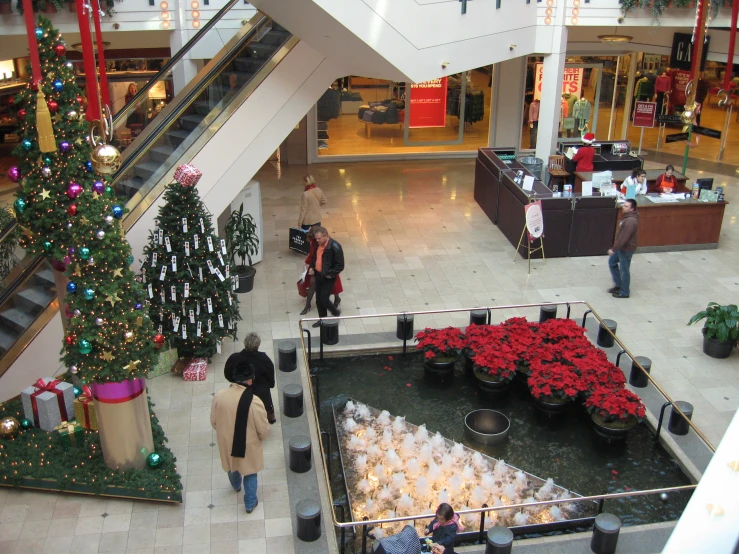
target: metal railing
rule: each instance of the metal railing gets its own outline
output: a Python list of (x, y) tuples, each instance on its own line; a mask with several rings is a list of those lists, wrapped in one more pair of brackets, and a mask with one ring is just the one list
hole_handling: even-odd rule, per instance
[[(633, 362), (676, 411), (681, 414), (691, 428), (712, 452), (715, 452), (715, 447), (685, 414), (679, 408), (666, 392), (658, 385), (654, 379), (639, 363), (636, 358), (607, 326), (603, 324), (603, 320), (586, 301), (552, 302), (438, 310), (416, 311), (331, 317), (326, 319), (342, 321), (383, 318), (413, 315), (414, 316), (463, 313), (488, 310), (487, 322), (491, 322), (491, 315), (494, 311), (532, 309), (547, 306), (566, 306), (568, 319), (573, 306), (582, 306), (586, 308), (585, 317), (591, 313)], [(561, 500), (539, 501), (532, 503), (480, 508), (456, 511), (459, 515), (474, 514), (482, 514), (481, 519), (484, 524), (485, 514), (495, 511), (589, 501), (598, 501), (602, 508), (602, 502), (609, 500), (693, 490), (698, 486), (694, 484), (664, 488), (586, 496)], [(393, 518), (353, 521), (337, 521), (336, 511), (332, 509), (332, 525), (343, 532), (346, 527), (363, 527), (363, 553), (366, 540), (367, 526), (434, 518), (435, 514), (419, 514)], [(300, 339), (306, 371), (310, 372), (310, 332), (302, 327), (304, 323), (321, 322), (321, 317), (299, 319)], [(321, 432), (321, 423), (319, 417), (320, 409), (317, 396), (314, 392), (314, 386), (309, 386), (313, 407), (313, 417), (316, 428)], [(333, 496), (329, 472), (324, 468), (323, 474), (330, 505), (335, 506), (340, 503), (336, 501)], [(328, 460), (331, 452), (326, 452), (323, 440), (320, 440), (321, 460)], [(309, 340), (307, 346), (304, 337), (304, 332), (308, 332)], [(344, 551), (343, 541), (340, 550)], [(319, 342), (323, 343), (319, 334)]]

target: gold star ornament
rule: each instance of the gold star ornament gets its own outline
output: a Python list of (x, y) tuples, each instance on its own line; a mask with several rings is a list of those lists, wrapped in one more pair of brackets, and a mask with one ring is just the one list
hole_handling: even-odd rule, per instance
[(113, 360), (115, 358), (114, 357), (110, 351), (105, 351), (102, 357), (104, 361), (109, 362)]
[(116, 277), (122, 278), (122, 269), (120, 268), (113, 271), (113, 276)]
[(50, 195), (50, 191), (49, 191), (44, 188), (40, 194), (40, 197), (44, 200), (45, 200), (49, 199)]
[(110, 302), (112, 307), (114, 307), (116, 302), (120, 302), (121, 300), (117, 293), (112, 296), (108, 295), (104, 300)]

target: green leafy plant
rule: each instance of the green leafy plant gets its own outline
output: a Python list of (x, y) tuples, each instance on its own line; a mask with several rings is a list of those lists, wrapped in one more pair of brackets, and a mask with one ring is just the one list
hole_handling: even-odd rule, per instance
[(689, 320), (688, 326), (705, 319), (703, 328), (706, 338), (715, 338), (721, 342), (725, 342), (729, 341), (736, 342), (739, 337), (739, 310), (736, 305), (720, 305), (715, 302), (709, 302), (706, 309), (696, 314)]
[(241, 264), (236, 266), (236, 270), (246, 267), (252, 268), (253, 263), (251, 257), (257, 254), (259, 246), (259, 241), (256, 224), (253, 218), (250, 214), (244, 212), (243, 202), (238, 210), (233, 211), (225, 227), (227, 248), (230, 258), (231, 265), (235, 265), (235, 259), (237, 255), (241, 260)]

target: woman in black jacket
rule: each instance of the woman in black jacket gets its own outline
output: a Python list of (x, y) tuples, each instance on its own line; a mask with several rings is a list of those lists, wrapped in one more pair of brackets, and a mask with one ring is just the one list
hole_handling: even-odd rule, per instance
[(232, 354), (226, 361), (224, 373), (226, 379), (231, 383), (233, 374), (240, 368), (250, 365), (254, 367), (255, 376), (252, 387), (253, 393), (262, 400), (268, 415), (268, 421), (273, 425), (276, 421), (275, 412), (270, 390), (275, 387), (275, 372), (273, 363), (266, 353), (257, 351), (262, 341), (257, 333), (253, 332), (246, 335), (244, 342), (244, 349), (240, 352)]

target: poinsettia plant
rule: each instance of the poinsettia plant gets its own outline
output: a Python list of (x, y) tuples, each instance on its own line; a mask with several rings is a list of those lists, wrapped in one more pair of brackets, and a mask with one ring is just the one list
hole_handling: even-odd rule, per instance
[(556, 402), (573, 401), (580, 393), (585, 391), (587, 386), (574, 366), (558, 362), (550, 362), (535, 361), (531, 366), (531, 372), (528, 378), (528, 385), (532, 396), (539, 399)]
[(585, 406), (592, 415), (600, 417), (606, 423), (612, 423), (616, 422), (627, 423), (634, 421), (641, 422), (645, 416), (646, 409), (640, 398), (632, 392), (624, 388), (619, 388), (615, 389), (604, 386), (600, 386), (593, 390), (585, 401)]
[(513, 379), (517, 367), (518, 355), (510, 346), (504, 343), (494, 343), (481, 346), (473, 358), (474, 364), (474, 370), (485, 374), (494, 380), (501, 381), (509, 381)]
[(447, 327), (442, 329), (437, 329), (427, 328), (416, 334), (415, 339), (418, 343), (416, 348), (424, 351), (425, 358), (429, 360), (440, 357), (456, 358), (460, 352), (466, 345), (465, 337), (461, 330), (455, 327)]
[(465, 354), (471, 357), (475, 356), (482, 348), (492, 344), (498, 344), (504, 340), (507, 335), (500, 325), (471, 325), (466, 328), (464, 335), (465, 335), (466, 345), (464, 349)]

